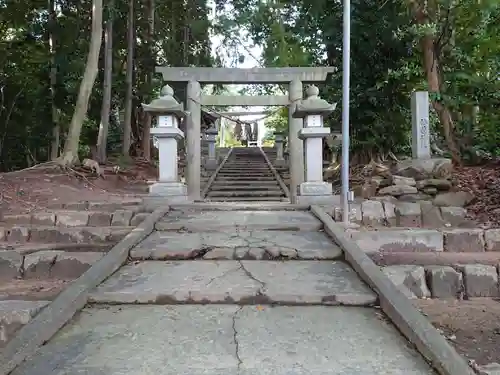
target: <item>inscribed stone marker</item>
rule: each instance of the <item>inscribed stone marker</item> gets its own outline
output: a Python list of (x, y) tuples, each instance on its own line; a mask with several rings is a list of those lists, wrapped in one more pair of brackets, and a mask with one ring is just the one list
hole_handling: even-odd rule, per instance
[(430, 140), (429, 108), (429, 99), (428, 92), (424, 91), (420, 91), (418, 92), (413, 92), (411, 101), (412, 119), (412, 155), (413, 159), (427, 159), (431, 157)]

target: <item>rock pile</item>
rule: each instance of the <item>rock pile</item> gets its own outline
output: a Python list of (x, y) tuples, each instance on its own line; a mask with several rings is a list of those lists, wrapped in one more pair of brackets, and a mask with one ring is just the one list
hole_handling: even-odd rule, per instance
[(441, 159), (418, 160), (407, 160), (400, 162), (392, 168), (373, 168), (371, 172), (371, 176), (367, 179), (362, 187), (360, 195), (364, 198), (372, 198), (377, 196), (392, 197), (397, 200), (407, 202), (430, 201), (436, 206), (443, 207), (464, 207), (472, 201), (473, 197), (470, 193), (461, 191), (454, 191), (451, 178), (452, 174), (452, 165), (451, 160), (440, 158)]

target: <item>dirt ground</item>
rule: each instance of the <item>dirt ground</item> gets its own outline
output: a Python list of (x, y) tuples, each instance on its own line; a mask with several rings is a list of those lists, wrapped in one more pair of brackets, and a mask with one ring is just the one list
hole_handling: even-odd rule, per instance
[(481, 298), (466, 301), (452, 300), (431, 300), (433, 299), (415, 301), (415, 304), (421, 311), (432, 323), (454, 346), (459, 353), (469, 360), (473, 360), (480, 365), (485, 365), (492, 362), (500, 362), (500, 300), (485, 298)]
[(459, 190), (468, 191), (474, 196), (474, 200), (467, 208), (468, 213), (482, 228), (500, 227), (500, 162), (496, 161), (485, 165), (459, 168), (455, 170), (453, 181), (455, 185)]
[(51, 204), (84, 201), (101, 201), (121, 197), (143, 194), (147, 192), (147, 181), (156, 179), (157, 173), (157, 168), (141, 160), (135, 160), (127, 167), (122, 167), (116, 172), (116, 165), (110, 164), (100, 167), (104, 177), (99, 177), (90, 171), (82, 168), (77, 168), (70, 170), (63, 170), (58, 167), (43, 167), (27, 169), (20, 171), (0, 174), (0, 212), (12, 214), (27, 213), (42, 210)]

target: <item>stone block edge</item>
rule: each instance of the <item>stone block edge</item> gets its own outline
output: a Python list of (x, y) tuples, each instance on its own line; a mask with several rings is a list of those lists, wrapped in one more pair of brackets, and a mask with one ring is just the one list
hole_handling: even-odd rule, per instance
[(311, 206), (311, 211), (324, 225), (325, 232), (344, 252), (346, 259), (362, 279), (373, 289), (377, 292), (382, 310), (407, 339), (440, 375), (473, 375), (474, 371), (470, 368), (465, 360), (458, 353), (419, 311), (415, 308), (411, 302), (389, 279), (358, 245), (344, 234), (344, 230), (322, 209), (317, 206)]
[(152, 213), (140, 224), (118, 243), (102, 258), (93, 265), (81, 276), (70, 284), (47, 306), (30, 321), (20, 329), (4, 348), (0, 354), (0, 375), (7, 375), (27, 358), (35, 354), (38, 348), (49, 340), (79, 311), (86, 305), (89, 292), (119, 269), (127, 260), (130, 250), (141, 241), (154, 231), (155, 224), (169, 211), (169, 206), (159, 208)]

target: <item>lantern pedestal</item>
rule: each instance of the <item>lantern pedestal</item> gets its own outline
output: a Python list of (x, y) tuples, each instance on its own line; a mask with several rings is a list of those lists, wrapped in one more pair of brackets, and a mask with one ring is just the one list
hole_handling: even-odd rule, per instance
[(283, 149), (284, 137), (282, 133), (275, 132), (275, 140), (276, 158), (274, 161), (274, 166), (278, 167), (282, 167), (287, 165), (287, 163), (285, 159), (284, 158), (284, 151)]
[(176, 127), (172, 126), (166, 126), (151, 129), (151, 135), (158, 139), (159, 159), (159, 181), (149, 187), (149, 194), (151, 198), (161, 198), (165, 199), (169, 202), (182, 202), (187, 201), (187, 186), (183, 183), (178, 181), (177, 142), (184, 138), (184, 133)]
[(173, 90), (167, 85), (162, 89), (160, 98), (153, 100), (151, 104), (143, 104), (143, 109), (151, 115), (158, 117), (158, 127), (151, 128), (151, 136), (157, 139), (158, 143), (159, 160), (158, 161), (159, 176), (158, 181), (149, 187), (149, 195), (144, 199), (145, 205), (155, 208), (161, 205), (188, 201), (187, 186), (183, 183), (179, 181), (178, 172), (178, 142), (184, 139), (184, 134), (178, 127), (179, 119), (185, 116), (182, 105), (177, 102), (173, 97)]
[(209, 128), (206, 132), (208, 147), (208, 156), (206, 160), (205, 161), (205, 169), (208, 170), (212, 171), (217, 169), (218, 165), (217, 159), (216, 156), (216, 139), (218, 132), (216, 128), (212, 127), (213, 128)]
[(335, 106), (318, 97), (319, 91), (315, 86), (310, 86), (306, 91), (307, 98), (298, 104), (292, 116), (296, 118), (302, 118), (304, 122), (304, 127), (298, 131), (298, 138), (304, 142), (304, 182), (299, 185), (296, 200), (300, 204), (334, 205), (340, 203), (340, 196), (333, 195), (332, 186), (330, 183), (323, 181), (323, 138), (327, 137), (330, 133), (330, 129), (323, 126), (323, 118), (335, 109)]

